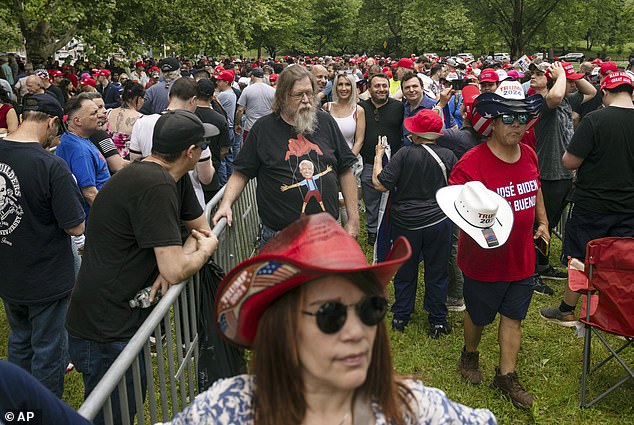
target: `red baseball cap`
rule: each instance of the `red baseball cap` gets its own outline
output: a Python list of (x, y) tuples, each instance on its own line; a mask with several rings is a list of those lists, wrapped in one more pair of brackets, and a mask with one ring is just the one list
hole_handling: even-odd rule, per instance
[(462, 91), (463, 104), (465, 105), (465, 110), (467, 114), (467, 118), (470, 119), (472, 118), (473, 110), (473, 105), (475, 100), (481, 93), (478, 87), (470, 84), (464, 87)]
[(410, 132), (426, 139), (434, 140), (443, 135), (442, 130), (443, 122), (441, 117), (433, 111), (428, 109), (423, 109), (414, 116), (405, 119), (403, 123), (405, 128)]
[(634, 87), (632, 79), (628, 73), (624, 72), (612, 72), (605, 77), (602, 81), (600, 85), (600, 90), (607, 89), (612, 89), (622, 85), (628, 85)]
[(96, 87), (96, 81), (92, 78), (88, 77), (90, 78), (85, 78), (80, 81), (80, 84), (83, 85), (88, 85), (94, 87)]
[(98, 76), (110, 77), (111, 76), (111, 72), (107, 69), (103, 69), (99, 71), (97, 75)]
[(497, 82), (499, 81), (499, 77), (495, 70), (491, 68), (487, 68), (483, 70), (482, 70), (479, 77), (479, 81), (482, 82)]
[(606, 75), (610, 72), (618, 72), (618, 70), (617, 66), (615, 62), (604, 62), (600, 64), (600, 74), (605, 76)]
[(278, 79), (278, 74), (273, 73), (275, 74), (270, 74), (269, 77), (269, 81), (272, 82), (276, 82)]
[(240, 346), (249, 347), (253, 344), (260, 319), (264, 311), (281, 296), (293, 289), (321, 277), (337, 274), (359, 272), (371, 272), (385, 288), (399, 267), (411, 256), (411, 247), (403, 236), (395, 240), (391, 251), (384, 262), (370, 265), (356, 240), (347, 233), (329, 213), (321, 213), (313, 215), (304, 216), (283, 230), (267, 243), (257, 255), (240, 263), (223, 278), (218, 287), (215, 306), (215, 322), (221, 334), (230, 341)]
[(62, 77), (64, 75), (61, 71), (57, 70), (53, 70), (50, 74), (51, 77)]
[(412, 70), (413, 68), (414, 70), (414, 62), (409, 58), (401, 58), (397, 63), (397, 67), (401, 67)]
[(135, 67), (146, 67), (146, 65), (143, 61), (139, 61), (135, 63)]
[(574, 67), (571, 63), (565, 62), (561, 62), (561, 64), (565, 72), (567, 81), (568, 80), (578, 80), (584, 77), (584, 74), (577, 73), (574, 71)]
[(223, 71), (215, 75), (215, 79), (218, 80), (223, 80), (231, 84), (234, 80), (234, 74), (227, 70), (223, 70)]

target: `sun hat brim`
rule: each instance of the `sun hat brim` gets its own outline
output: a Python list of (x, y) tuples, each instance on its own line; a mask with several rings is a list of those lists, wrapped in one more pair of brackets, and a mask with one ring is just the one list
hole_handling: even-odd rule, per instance
[[(487, 231), (474, 226), (465, 220), (459, 213), (455, 206), (455, 202), (463, 188), (463, 185), (453, 185), (439, 189), (436, 194), (436, 199), (439, 206), (448, 218), (457, 225), (460, 229), (466, 233), (481, 247), (485, 249), (491, 249), (499, 247), (505, 244), (509, 237), (513, 226), (514, 217), (513, 212), (508, 202), (502, 197), (496, 193), (489, 190), (498, 204), (498, 208), (494, 224)], [(492, 243), (491, 232), (495, 237), (497, 244)]]

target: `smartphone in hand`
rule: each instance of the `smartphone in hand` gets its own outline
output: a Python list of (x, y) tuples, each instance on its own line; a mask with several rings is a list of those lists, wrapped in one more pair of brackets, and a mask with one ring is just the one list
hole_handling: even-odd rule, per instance
[(540, 237), (534, 240), (535, 246), (540, 253), (545, 256), (549, 256), (549, 242), (542, 236), (540, 236)]

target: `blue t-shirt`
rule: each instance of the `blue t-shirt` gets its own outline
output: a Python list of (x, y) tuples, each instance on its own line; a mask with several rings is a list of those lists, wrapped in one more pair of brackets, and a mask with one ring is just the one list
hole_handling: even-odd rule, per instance
[[(89, 139), (83, 138), (67, 131), (61, 137), (61, 144), (57, 147), (56, 154), (60, 157), (65, 160), (76, 179), (80, 189), (93, 186), (99, 191), (110, 177), (110, 173), (105, 158)], [(82, 196), (85, 215), (87, 220), (90, 209), (90, 206)]]

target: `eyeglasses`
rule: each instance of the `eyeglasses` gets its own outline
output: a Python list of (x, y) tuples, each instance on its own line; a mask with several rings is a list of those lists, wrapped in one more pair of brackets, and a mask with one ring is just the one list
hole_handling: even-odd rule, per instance
[(381, 322), (385, 316), (387, 311), (387, 301), (384, 297), (378, 296), (367, 296), (358, 303), (347, 305), (337, 301), (330, 301), (322, 304), (316, 312), (301, 311), (303, 314), (315, 316), (318, 328), (325, 334), (332, 334), (336, 333), (342, 329), (347, 319), (347, 312), (349, 307), (354, 307), (357, 315), (363, 324), (367, 326), (374, 326)]
[(208, 143), (204, 142), (203, 143), (196, 145), (198, 146), (204, 151), (209, 145)]
[(288, 96), (295, 100), (302, 100), (305, 95), (307, 99), (310, 100), (314, 97), (314, 92), (310, 92), (292, 93)]
[(528, 114), (505, 114), (501, 115), (502, 122), (507, 125), (510, 125), (514, 123), (515, 119), (517, 119), (518, 123), (521, 124), (525, 124), (528, 122), (529, 116)]

